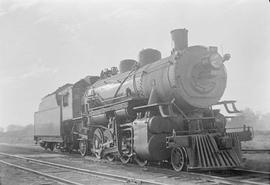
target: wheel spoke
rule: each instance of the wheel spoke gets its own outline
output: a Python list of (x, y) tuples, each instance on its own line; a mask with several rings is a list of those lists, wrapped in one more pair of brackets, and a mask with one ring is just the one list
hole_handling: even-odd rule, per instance
[(102, 144), (104, 143), (103, 134), (101, 129), (97, 128), (94, 132), (93, 141), (93, 146), (92, 150), (95, 155), (97, 158), (101, 158), (102, 156), (101, 157), (102, 149)]
[(185, 155), (185, 150), (182, 148), (176, 147), (172, 149), (171, 154), (171, 161), (172, 167), (173, 167), (175, 171), (179, 171), (183, 170), (186, 166), (187, 161)]

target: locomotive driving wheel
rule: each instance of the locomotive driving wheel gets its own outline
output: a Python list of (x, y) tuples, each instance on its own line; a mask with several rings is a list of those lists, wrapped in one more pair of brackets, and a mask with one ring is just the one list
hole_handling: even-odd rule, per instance
[(174, 147), (171, 152), (171, 164), (174, 170), (178, 172), (181, 171), (185, 171), (187, 166), (187, 161), (186, 150), (182, 147)]
[[(113, 136), (112, 132), (108, 129), (106, 129), (103, 131), (104, 141), (104, 145), (106, 142), (106, 146), (103, 147), (108, 148), (110, 148), (111, 144), (113, 144), (114, 140), (113, 142)], [(109, 153), (104, 156), (107, 160), (111, 162), (115, 160), (115, 155), (113, 153)]]
[(80, 140), (79, 143), (79, 151), (81, 155), (82, 156), (86, 156), (88, 149), (87, 140)]
[(97, 128), (94, 132), (92, 148), (92, 151), (97, 158), (100, 159), (102, 156), (102, 152), (104, 140), (103, 133), (101, 129), (99, 128)]

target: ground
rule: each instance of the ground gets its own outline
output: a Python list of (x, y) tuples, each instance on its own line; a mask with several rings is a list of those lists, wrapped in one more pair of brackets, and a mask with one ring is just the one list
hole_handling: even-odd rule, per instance
[[(41, 177), (36, 176), (20, 170), (16, 170), (13, 168), (0, 164), (0, 185), (27, 184), (58, 184), (55, 182), (49, 182), (45, 179)], [(29, 155), (33, 155), (40, 154), (41, 148), (35, 145), (30, 136), (25, 136), (21, 137), (17, 135), (13, 135), (13, 137), (8, 136), (4, 137), (0, 135), (0, 143), (10, 143), (16, 146), (15, 148), (10, 147), (8, 150), (3, 149), (8, 147), (1, 147), (4, 144), (0, 144), (0, 150), (0, 151), (9, 153), (20, 154), (20, 152), (26, 150), (25, 148), (31, 148)], [(254, 170), (265, 171), (270, 171), (270, 153), (244, 153), (243, 156), (245, 159), (243, 165), (245, 168)], [(270, 131), (256, 131), (254, 134), (254, 140), (242, 143), (243, 148), (248, 149), (270, 149)], [(104, 166), (109, 164), (110, 168), (104, 167), (99, 166), (101, 165), (96, 166), (97, 169), (101, 169), (103, 168), (109, 171), (119, 171), (120, 175), (125, 167), (125, 166), (117, 164), (118, 165), (109, 163)], [(75, 154), (67, 157), (68, 159), (68, 163), (71, 162), (75, 164), (81, 160), (79, 155)], [(146, 174), (149, 170), (147, 169), (138, 168), (136, 173), (138, 176)], [(123, 173), (127, 174), (133, 175), (134, 171), (130, 171), (129, 172), (130, 168)], [(46, 153), (50, 151), (42, 151)], [(85, 163), (89, 164), (89, 160)], [(85, 164), (82, 164), (83, 166), (78, 167), (84, 167)], [(187, 178), (186, 176), (182, 178)]]
[[(265, 171), (270, 172), (270, 155), (269, 151), (268, 153), (263, 152), (259, 153), (251, 152), (253, 153), (244, 153), (243, 156), (246, 159), (243, 164), (245, 168), (250, 169), (261, 171)], [(255, 131), (253, 140), (246, 142), (242, 143), (242, 147), (245, 149), (270, 149), (270, 131)]]
[[(184, 174), (179, 174), (171, 170), (167, 170), (163, 171), (162, 169), (149, 167), (150, 168), (142, 168), (137, 165), (131, 164), (124, 165), (117, 161), (115, 162), (111, 162), (104, 160), (99, 160), (95, 158), (88, 156), (83, 158), (78, 154), (72, 154), (56, 152), (46, 151), (42, 149), (38, 146), (28, 145), (8, 145), (0, 144), (0, 152), (20, 155), (54, 163), (58, 163), (79, 168), (87, 169), (92, 171), (96, 171), (104, 173), (108, 173), (117, 175), (128, 176), (132, 179), (144, 179), (173, 184), (195, 185), (197, 181), (204, 182), (209, 181), (209, 179), (197, 177), (193, 175), (182, 173)], [(32, 174), (25, 173), (20, 170), (5, 166), (0, 163), (1, 170), (0, 175), (2, 178), (2, 185), (31, 184), (40, 184), (47, 185), (56, 184), (55, 182), (43, 180), (42, 182), (42, 178)], [(104, 185), (109, 183), (100, 183), (101, 180), (95, 179), (89, 175), (90, 180), (86, 184), (96, 184)], [(126, 184), (112, 181), (108, 184), (112, 185), (121, 184)], [(74, 174), (70, 174), (75, 178), (77, 178)], [(0, 155), (0, 160), (2, 158)], [(177, 174), (177, 176), (173, 175)]]

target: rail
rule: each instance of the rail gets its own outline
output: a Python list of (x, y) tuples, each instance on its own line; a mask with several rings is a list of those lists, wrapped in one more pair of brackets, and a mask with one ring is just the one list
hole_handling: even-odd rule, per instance
[(270, 153), (270, 149), (242, 149), (242, 152), (251, 152), (264, 153)]
[(240, 168), (236, 168), (231, 170), (225, 171), (215, 171), (211, 173), (213, 174), (206, 174), (206, 176), (208, 176), (219, 179), (225, 179), (233, 184), (238, 184), (261, 185), (269, 185), (270, 181), (270, 172), (264, 172), (260, 171), (248, 170)]
[(0, 163), (2, 163), (9, 166), (20, 169), (21, 170), (22, 170), (36, 174), (47, 178), (55, 180), (62, 183), (74, 185), (81, 185), (83, 184), (79, 183), (68, 180), (58, 177), (44, 173), (24, 167), (10, 163), (6, 162), (2, 160), (0, 160)]
[[(253, 170), (237, 169), (231, 170), (225, 171), (224, 175), (222, 171), (213, 171), (213, 173), (205, 172), (199, 172), (201, 173), (193, 172), (182, 172), (178, 173), (169, 169), (165, 168), (156, 168), (163, 172), (164, 170), (164, 175), (170, 178), (181, 179), (181, 174), (187, 177), (188, 175), (206, 178), (204, 181), (207, 182), (219, 183), (228, 185), (237, 184), (263, 185), (270, 184), (270, 172), (251, 171)], [(0, 153), (0, 155), (5, 156), (16, 158), (32, 162), (60, 168), (68, 169), (77, 171), (92, 175), (96, 177), (99, 177), (120, 182), (136, 184), (152, 184), (161, 185), (161, 184), (165, 185), (165, 183), (156, 182), (151, 180), (138, 179), (122, 176), (94, 171), (58, 164), (53, 163), (20, 156), (16, 155), (13, 155), (5, 153)], [(8, 163), (4, 161), (0, 160), (0, 162), (17, 168), (49, 178), (67, 184), (81, 185), (80, 183), (71, 181), (39, 172), (35, 171), (31, 169), (27, 169), (23, 167)], [(150, 169), (153, 168), (155, 169), (155, 167), (149, 167)], [(231, 171), (230, 172), (226, 174), (227, 171)]]
[[(108, 173), (99, 172), (80, 168), (54, 163), (49, 162), (30, 158), (0, 152), (0, 155), (25, 160), (29, 162), (30, 161), (36, 163), (55, 167), (67, 169), (72, 170), (76, 170), (74, 171), (85, 173), (102, 178), (121, 182), (128, 183), (145, 184), (162, 185), (166, 185), (166, 183), (154, 182), (156, 181), (141, 179), (133, 178), (126, 176), (117, 175)], [(11, 166), (30, 172), (52, 179), (53, 179), (60, 182), (64, 182), (70, 184), (74, 184), (79, 185), (79, 183), (74, 182), (64, 179), (54, 176), (50, 175), (37, 171), (27, 168), (26, 168), (6, 162), (2, 160), (0, 160), (0, 162), (5, 164)]]

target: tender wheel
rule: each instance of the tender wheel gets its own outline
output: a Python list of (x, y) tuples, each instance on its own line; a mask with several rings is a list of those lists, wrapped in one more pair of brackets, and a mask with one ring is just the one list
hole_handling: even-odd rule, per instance
[(67, 151), (71, 154), (73, 150), (73, 144), (71, 143), (70, 142), (67, 146)]
[(135, 156), (134, 159), (139, 166), (144, 167), (146, 164), (147, 166), (148, 161), (147, 160), (143, 160), (137, 156)]
[(185, 171), (187, 166), (187, 161), (186, 152), (184, 148), (182, 147), (176, 147), (172, 149), (171, 154), (171, 164), (174, 170), (178, 172), (181, 171)]
[(52, 151), (54, 151), (55, 145), (55, 143), (49, 143), (48, 148)]
[(54, 151), (59, 151), (60, 147), (60, 144), (59, 143), (55, 143), (54, 146)]
[(49, 147), (49, 143), (47, 142), (45, 142), (44, 147), (44, 148), (46, 151)]
[(102, 153), (102, 146), (104, 142), (103, 134), (101, 130), (102, 129), (97, 128), (94, 132), (92, 148), (92, 151), (97, 158), (99, 159), (103, 156), (101, 155)]
[(45, 146), (45, 142), (40, 142), (39, 144), (43, 149)]
[(87, 154), (88, 148), (87, 141), (85, 140), (80, 140), (79, 143), (79, 151), (81, 155), (82, 156), (86, 156)]

